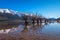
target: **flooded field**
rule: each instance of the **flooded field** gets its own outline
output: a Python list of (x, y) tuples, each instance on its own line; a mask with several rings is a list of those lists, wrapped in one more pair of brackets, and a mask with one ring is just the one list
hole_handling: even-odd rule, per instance
[[(60, 40), (60, 23), (51, 23), (47, 24), (43, 23), (42, 24), (38, 24), (34, 23), (36, 24), (1, 24), (0, 27), (0, 40)], [(23, 28), (28, 27), (25, 29)]]

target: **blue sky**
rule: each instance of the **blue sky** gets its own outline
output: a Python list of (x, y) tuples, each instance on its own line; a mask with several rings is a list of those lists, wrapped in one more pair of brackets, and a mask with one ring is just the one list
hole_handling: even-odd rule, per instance
[(60, 17), (60, 0), (0, 0), (0, 8), (6, 8), (14, 10), (21, 12), (34, 13), (35, 15), (37, 11), (38, 15), (40, 15), (40, 14), (48, 18), (52, 18), (53, 17), (57, 18)]

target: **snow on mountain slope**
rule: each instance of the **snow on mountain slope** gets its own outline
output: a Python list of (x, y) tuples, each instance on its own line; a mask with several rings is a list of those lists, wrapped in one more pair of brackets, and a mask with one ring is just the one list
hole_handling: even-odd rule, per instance
[(32, 14), (24, 13), (19, 12), (14, 10), (8, 9), (1, 9), (0, 7), (0, 13), (10, 13), (14, 15), (17, 14), (19, 16), (21, 16), (23, 14), (24, 15), (28, 15), (32, 16)]
[(18, 12), (13, 10), (7, 9), (0, 9), (0, 12), (3, 13), (9, 13), (16, 14)]
[(0, 9), (0, 12), (5, 13), (3, 12), (8, 13), (12, 13), (7, 9)]

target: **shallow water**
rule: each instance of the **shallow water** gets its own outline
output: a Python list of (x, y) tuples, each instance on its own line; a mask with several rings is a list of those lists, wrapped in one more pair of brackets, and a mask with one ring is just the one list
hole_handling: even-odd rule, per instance
[[(7, 29), (5, 28), (4, 27), (5, 31), (3, 30), (4, 29), (0, 30), (0, 33), (4, 34), (7, 35), (5, 34), (15, 37), (19, 37), (17, 39), (20, 37), (22, 37), (27, 40), (30, 40), (34, 39), (35, 40), (35, 38), (38, 38), (36, 40), (38, 39), (39, 40), (60, 40), (60, 23), (51, 23), (47, 24), (43, 24), (39, 25), (36, 24), (32, 25), (34, 24), (24, 25), (11, 25), (13, 26), (9, 25), (12, 27)], [(25, 31), (21, 31), (24, 30), (24, 26), (25, 27), (27, 27), (27, 29), (25, 29)], [(9, 26), (8, 25), (8, 27), (9, 27)], [(30, 39), (28, 39), (28, 38), (29, 38)]]

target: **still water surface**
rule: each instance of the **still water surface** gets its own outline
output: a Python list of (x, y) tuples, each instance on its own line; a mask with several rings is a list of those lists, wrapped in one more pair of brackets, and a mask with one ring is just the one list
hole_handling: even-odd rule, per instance
[[(36, 25), (36, 24), (33, 25), (33, 24), (30, 24), (30, 25), (22, 25), (21, 23), (20, 25), (13, 25), (11, 26), (11, 25), (9, 25), (7, 27), (9, 27), (9, 28), (6, 29), (6, 25), (5, 28), (2, 28), (2, 29), (0, 28), (1, 30), (0, 30), (0, 33), (6, 33), (6, 34), (11, 34), (12, 36), (13, 34), (17, 34), (18, 36), (20, 33), (23, 32), (23, 33), (28, 33), (29, 35), (37, 35), (37, 36), (45, 35), (46, 36), (47, 35), (48, 37), (51, 36), (51, 37), (54, 37), (55, 40), (55, 37), (57, 37), (56, 40), (58, 40), (58, 38), (60, 38), (60, 23), (50, 23), (50, 24), (42, 24), (42, 25)], [(27, 30), (26, 31), (21, 31), (24, 30), (24, 27), (27, 27)], [(10, 27), (12, 27), (10, 28)], [(10, 26), (10, 27), (9, 27)], [(23, 34), (22, 35), (23, 35)]]
[(17, 32), (21, 32), (24, 28), (26, 26), (27, 27), (29, 32), (32, 32), (33, 30), (33, 33), (37, 33), (40, 34), (41, 33), (54, 35), (60, 35), (60, 23), (53, 23), (49, 24), (45, 25), (46, 24), (40, 25), (35, 25), (33, 28), (33, 25), (20, 25), (19, 26), (15, 28), (14, 27), (9, 31), (13, 30), (11, 31)]

